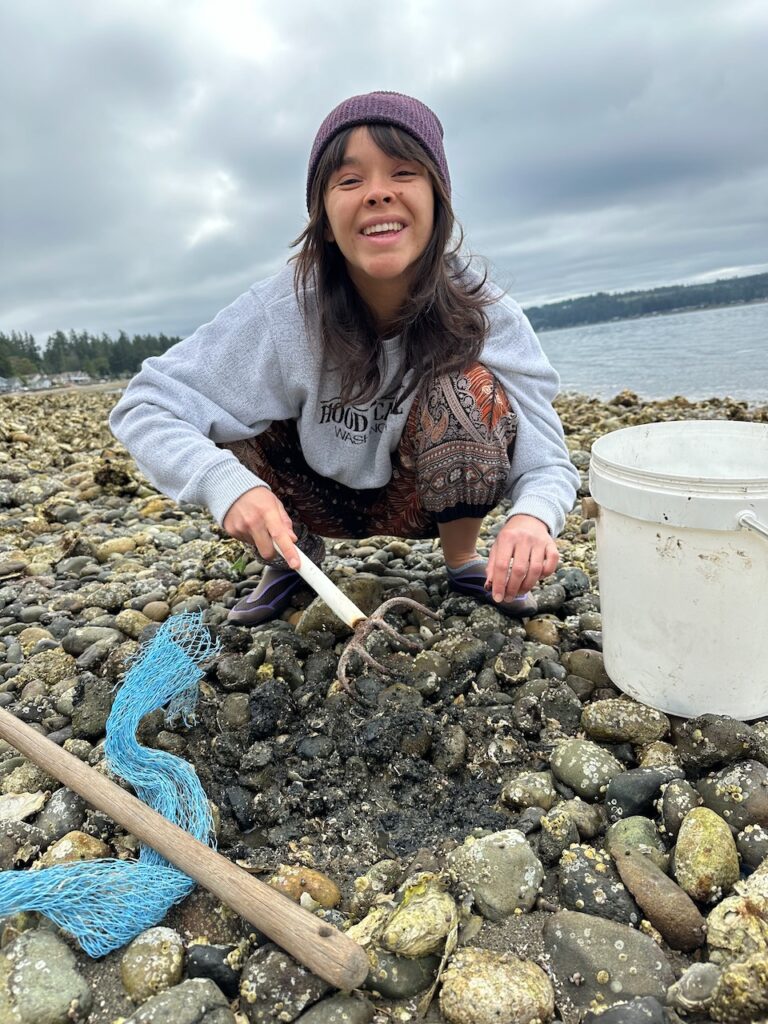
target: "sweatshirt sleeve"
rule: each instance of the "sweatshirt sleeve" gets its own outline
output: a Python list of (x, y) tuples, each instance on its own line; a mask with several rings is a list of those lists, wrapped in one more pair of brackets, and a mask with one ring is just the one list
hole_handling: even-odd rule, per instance
[(265, 483), (240, 463), (231, 452), (217, 448), (217, 442), (240, 440), (260, 433), (274, 420), (298, 417), (299, 394), (286, 387), (263, 305), (250, 290), (189, 337), (162, 355), (146, 359), (110, 415), (109, 425), (114, 435), (127, 447), (141, 470), (155, 487), (175, 500), (204, 505), (220, 524), (233, 503), (247, 490)]
[(506, 494), (513, 504), (509, 515), (526, 514), (543, 520), (553, 537), (559, 534), (574, 503), (580, 478), (569, 457), (560, 420), (552, 404), (559, 388), (559, 378), (546, 357), (529, 322), (518, 305), (505, 295), (486, 310), (490, 320), (490, 330), (480, 359), (501, 383), (517, 416), (517, 430)]

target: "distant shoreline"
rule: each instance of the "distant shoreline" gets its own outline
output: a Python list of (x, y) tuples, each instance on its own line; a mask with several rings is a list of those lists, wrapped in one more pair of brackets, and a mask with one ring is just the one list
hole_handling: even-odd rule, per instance
[(717, 309), (741, 307), (768, 304), (768, 299), (764, 298), (735, 302), (712, 303), (712, 305), (683, 307), (661, 311), (601, 319), (590, 320), (568, 325), (536, 328), (536, 334), (553, 333), (559, 331), (579, 329), (592, 326), (638, 320), (651, 319), (688, 313), (706, 312)]

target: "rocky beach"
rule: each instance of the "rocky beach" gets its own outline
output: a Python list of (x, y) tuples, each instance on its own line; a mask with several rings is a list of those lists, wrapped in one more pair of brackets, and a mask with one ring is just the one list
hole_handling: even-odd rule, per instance
[[(536, 589), (538, 613), (520, 622), (449, 591), (438, 543), (387, 537), (329, 542), (325, 570), (367, 614), (391, 597), (408, 597), (440, 615), (439, 621), (410, 608), (390, 622), (418, 648), (413, 652), (376, 633), (367, 649), (389, 672), (353, 663), (354, 694), (338, 685), (337, 666), (351, 632), (305, 588), (281, 620), (251, 630), (226, 623), (227, 611), (257, 579), (262, 565), (196, 507), (177, 505), (150, 487), (106, 427), (115, 392), (68, 392), (0, 397), (0, 705), (88, 765), (106, 774), (105, 728), (115, 694), (138, 653), (170, 617), (195, 612), (219, 644), (205, 664), (193, 721), (152, 712), (137, 733), (141, 744), (191, 763), (211, 804), (219, 852), (364, 945), (372, 966), (361, 991), (336, 992), (200, 887), (128, 945), (100, 959), (90, 958), (67, 933), (33, 910), (3, 915), (0, 874), (0, 1024), (342, 1024), (423, 1020), (453, 1024), (546, 1024), (551, 1020), (611, 1024), (768, 1021), (768, 719), (747, 724), (713, 714), (690, 720), (672, 718), (621, 695), (604, 669), (594, 524), (577, 504), (558, 543), (562, 565)], [(137, 859), (139, 842), (0, 739), (0, 871), (18, 873), (107, 858)], [(586, 498), (590, 446), (597, 437), (625, 426), (683, 418), (768, 421), (768, 409), (726, 399), (645, 401), (626, 391), (607, 402), (566, 394), (557, 403)], [(486, 522), (481, 540), (488, 548), (506, 513), (502, 506)]]

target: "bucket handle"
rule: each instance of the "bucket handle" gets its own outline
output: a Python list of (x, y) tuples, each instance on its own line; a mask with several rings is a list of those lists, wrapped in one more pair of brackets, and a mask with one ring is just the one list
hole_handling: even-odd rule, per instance
[(737, 520), (740, 526), (753, 531), (768, 539), (768, 526), (759, 520), (754, 512), (750, 510), (744, 510), (737, 515)]

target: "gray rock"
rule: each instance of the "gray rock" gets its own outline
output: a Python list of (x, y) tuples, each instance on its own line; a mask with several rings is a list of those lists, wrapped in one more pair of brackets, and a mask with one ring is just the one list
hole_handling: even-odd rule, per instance
[(524, 772), (505, 783), (502, 789), (500, 799), (506, 805), (514, 809), (523, 809), (527, 807), (541, 807), (545, 810), (550, 810), (558, 798), (550, 772)]
[(688, 812), (703, 803), (702, 797), (692, 785), (686, 779), (674, 779), (663, 788), (660, 806), (662, 829), (673, 839), (678, 835), (681, 824)]
[(566, 850), (562, 855), (559, 866), (558, 889), (562, 904), (565, 908), (632, 925), (638, 925), (641, 918), (640, 910), (622, 882), (610, 858), (588, 845), (576, 845)]
[(768, 826), (768, 767), (755, 760), (745, 760), (723, 769), (699, 781), (697, 788), (706, 806), (720, 816), (736, 831), (740, 831), (748, 825)]
[(71, 831), (79, 830), (85, 820), (86, 806), (82, 798), (65, 787), (61, 787), (52, 794), (48, 802), (36, 819), (35, 824), (44, 836), (44, 849)]
[(244, 964), (240, 985), (241, 1005), (250, 1024), (272, 1024), (276, 1020), (292, 1021), (305, 1010), (318, 1001), (329, 991), (330, 985), (310, 972), (274, 945), (268, 944), (256, 950)]
[(752, 870), (756, 868), (764, 861), (768, 860), (768, 830), (759, 825), (749, 825), (736, 836), (737, 847), (743, 867)]
[[(338, 584), (341, 591), (368, 616), (383, 602), (383, 586), (376, 576), (366, 573), (358, 573), (354, 576), (343, 580)], [(351, 633), (349, 628), (330, 608), (322, 598), (316, 597), (306, 609), (296, 628), (298, 635), (304, 635), (312, 631), (329, 632), (339, 638), (347, 636)]]
[(605, 848), (611, 855), (615, 859), (629, 851), (636, 852), (647, 857), (663, 871), (668, 870), (669, 858), (664, 843), (657, 831), (653, 821), (643, 816), (632, 816), (616, 822), (607, 830), (604, 842)]
[(371, 964), (371, 969), (363, 986), (367, 990), (378, 993), (386, 999), (408, 999), (423, 991), (433, 983), (440, 963), (439, 956), (427, 956), (416, 958), (400, 956), (382, 949), (369, 948), (368, 953)]
[(662, 786), (670, 781), (683, 775), (682, 769), (669, 766), (656, 768), (652, 767), (640, 767), (623, 772), (612, 779), (607, 788), (605, 801), (609, 820), (614, 821), (622, 817), (644, 814), (651, 810), (654, 798)]
[(674, 974), (664, 954), (651, 938), (623, 924), (570, 911), (560, 911), (546, 921), (543, 933), (545, 949), (550, 956), (552, 969), (564, 993), (578, 1008), (587, 1009), (594, 1000), (605, 1006), (639, 996), (652, 996), (661, 1001), (665, 1001), (666, 991), (674, 980)]
[(588, 1011), (583, 1018), (583, 1024), (597, 1024), (598, 1020), (602, 1024), (668, 1024), (669, 1019), (661, 1002), (653, 996), (635, 997), (627, 1002), (618, 1003), (603, 1012)]
[(585, 800), (596, 800), (603, 797), (612, 778), (624, 771), (624, 766), (610, 753), (591, 741), (573, 738), (563, 741), (556, 746), (550, 758), (550, 765), (553, 775)]
[(72, 628), (62, 640), (61, 647), (69, 654), (76, 657), (81, 655), (94, 644), (99, 643), (103, 646), (112, 647), (117, 646), (124, 638), (121, 632), (116, 629), (94, 626)]
[(199, 1024), (235, 1024), (235, 1018), (224, 995), (215, 983), (208, 979), (197, 978), (187, 980), (166, 991), (152, 997), (126, 1020), (125, 1024)]
[(595, 701), (584, 708), (581, 718), (581, 726), (590, 738), (603, 742), (616, 743), (629, 742), (635, 744), (644, 744), (663, 738), (669, 731), (670, 726), (669, 719), (662, 713), (628, 698), (622, 697), (613, 699)]
[(579, 843), (579, 835), (578, 830), (572, 818), (564, 809), (562, 802), (541, 818), (538, 852), (540, 858), (545, 865), (552, 865), (558, 862), (565, 851), (571, 846)]
[(374, 1015), (374, 1007), (367, 999), (339, 993), (329, 998), (321, 1001), (297, 1018), (296, 1024), (369, 1024)]
[(586, 648), (575, 650), (563, 656), (562, 661), (568, 672), (589, 680), (599, 687), (611, 687), (612, 683), (605, 669), (602, 653)]
[(165, 927), (154, 927), (138, 935), (128, 946), (121, 958), (120, 973), (124, 989), (135, 1003), (141, 1003), (160, 992), (178, 984), (182, 976), (184, 960), (184, 947), (181, 937), (172, 929)]
[(67, 945), (51, 931), (24, 931), (0, 952), (0, 1020), (9, 1024), (76, 1024), (87, 1020), (92, 1005), (92, 993), (87, 983), (77, 970), (74, 955)]
[(607, 818), (604, 807), (599, 804), (591, 804), (584, 801), (578, 796), (559, 805), (556, 809), (567, 815), (574, 823), (578, 831), (581, 840), (589, 840), (594, 838), (603, 831), (607, 823)]
[(469, 837), (461, 846), (448, 853), (447, 866), (471, 892), (478, 909), (483, 916), (493, 921), (500, 921), (519, 909), (528, 910), (532, 907), (544, 876), (543, 868), (522, 833), (512, 828), (476, 839)]
[(748, 757), (755, 756), (760, 746), (759, 736), (753, 727), (727, 716), (706, 714), (680, 724), (675, 735), (677, 749), (684, 766), (697, 772), (704, 771)]
[(72, 719), (72, 734), (74, 738), (97, 739), (104, 735), (107, 721), (115, 695), (112, 683), (108, 679), (98, 678), (89, 674), (79, 681), (75, 692)]

